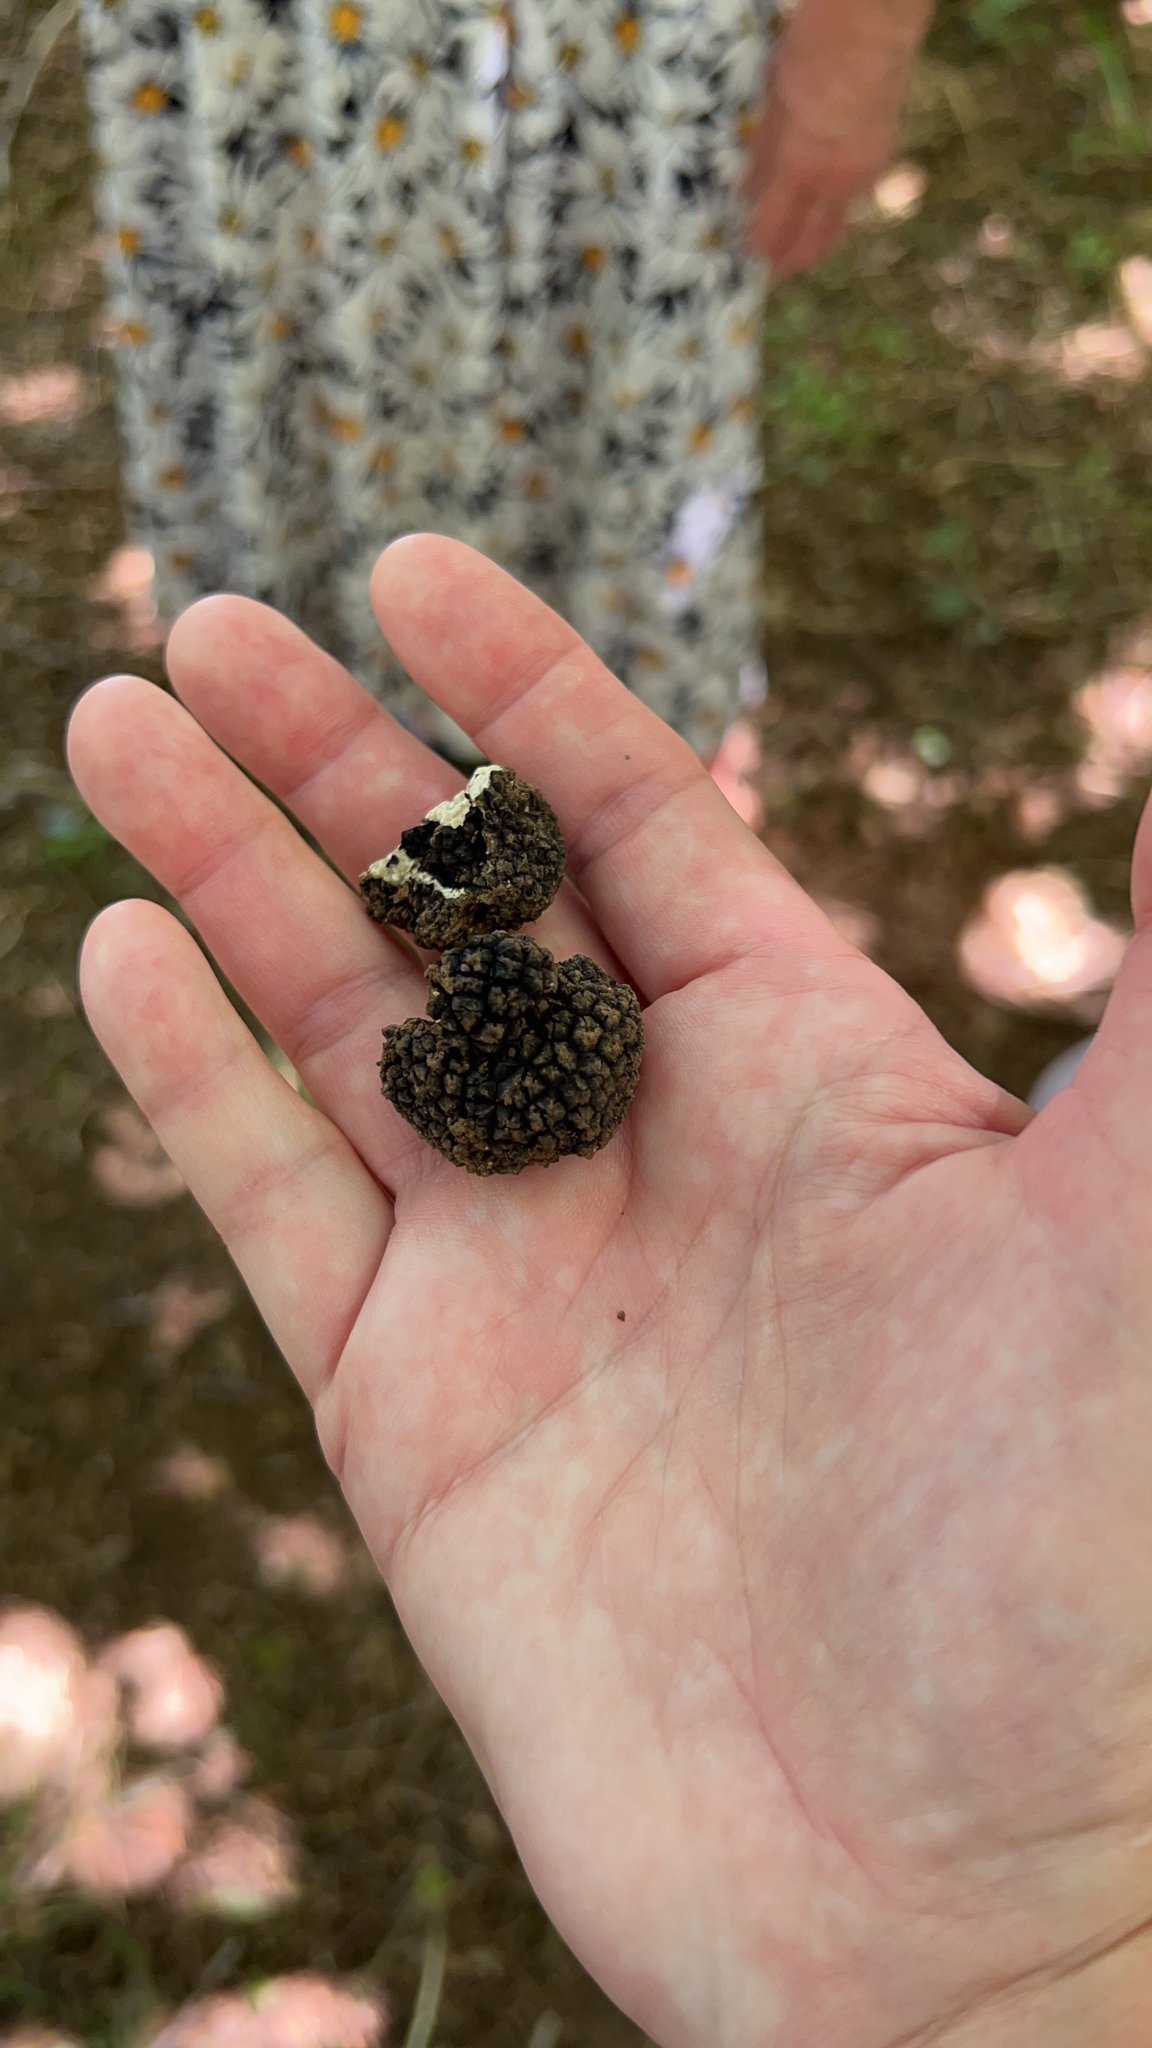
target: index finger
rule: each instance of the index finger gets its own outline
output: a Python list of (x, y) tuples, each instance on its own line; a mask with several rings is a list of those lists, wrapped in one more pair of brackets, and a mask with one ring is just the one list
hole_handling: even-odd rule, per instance
[(496, 759), (509, 758), (542, 789), (560, 818), (574, 875), (615, 950), (650, 1000), (761, 947), (794, 938), (805, 954), (842, 948), (818, 910), (738, 818), (687, 744), (616, 680), (568, 624), (517, 581), (470, 548), (438, 536), (415, 535), (391, 544), (375, 566), (372, 596), (383, 631), (410, 674)]

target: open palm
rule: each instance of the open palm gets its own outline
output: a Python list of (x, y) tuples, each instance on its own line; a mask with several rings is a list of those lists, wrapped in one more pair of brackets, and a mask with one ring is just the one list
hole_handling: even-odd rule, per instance
[(894, 2048), (898, 2042), (1145, 2042), (1143, 1926), (1152, 1914), (1152, 1286), (1146, 1224), (1152, 1177), (1152, 1094), (1141, 1065), (1152, 949), (1137, 937), (1093, 1055), (1039, 1120), (964, 1065), (899, 988), (845, 943), (739, 822), (684, 745), (632, 699), (546, 607), (465, 547), (422, 536), (396, 544), (377, 566), (375, 601), (388, 638), (408, 668), (489, 753), (539, 784), (562, 820), (575, 878), (536, 930), (558, 955), (584, 950), (633, 978), (645, 1004), (645, 1067), (623, 1131), (599, 1157), (479, 1182), (429, 1152), (378, 1094), (380, 1027), (424, 1008), (421, 972), (234, 762), (275, 792), (350, 877), (460, 782), (283, 619), (240, 598), (208, 599), (174, 628), (168, 660), (180, 704), (131, 677), (99, 684), (72, 719), (72, 767), (92, 808), (181, 900), (223, 969), (301, 1072), (317, 1107), (292, 1092), (249, 1038), (189, 934), (155, 906), (123, 902), (97, 919), (84, 950), (83, 993), (95, 1029), (230, 1249), (316, 1409), (321, 1438), (422, 1658), (477, 1751), (546, 1907), (593, 1973), (665, 2048)]

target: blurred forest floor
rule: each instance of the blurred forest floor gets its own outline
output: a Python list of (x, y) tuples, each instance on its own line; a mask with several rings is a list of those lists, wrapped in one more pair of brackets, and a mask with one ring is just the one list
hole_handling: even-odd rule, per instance
[[(70, 27), (49, 54), (15, 138), (10, 198), (0, 202), (0, 1066), (3, 1346), (0, 1368), (0, 1593), (63, 1615), (90, 1649), (159, 1618), (177, 1624), (223, 1680), (217, 1709), (252, 1762), (246, 1787), (195, 1796), (193, 1848), (228, 1826), (249, 1834), (247, 1877), (192, 1900), (165, 1877), (114, 1903), (73, 1861), (58, 1882), (25, 1888), (38, 1814), (25, 1800), (0, 1818), (0, 2024), (114, 2044), (138, 2041), (185, 2002), (305, 1970), (384, 1989), (392, 2039), (475, 2048), (621, 2048), (639, 2038), (588, 1983), (535, 1906), (477, 1771), (410, 1654), (317, 1452), (309, 1416), (211, 1232), (138, 1128), (76, 1006), (75, 950), (96, 906), (155, 888), (82, 810), (62, 773), (62, 725), (82, 685), (109, 666), (163, 676), (145, 589), (106, 567), (125, 539), (77, 43)], [(957, 947), (992, 882), (1056, 865), (1095, 916), (1124, 926), (1130, 848), (1152, 754), (1138, 678), (1152, 663), (1152, 339), (1121, 285), (1152, 246), (1146, 165), (1152, 132), (1152, 24), (1054, 0), (946, 0), (918, 77), (901, 154), (914, 169), (823, 272), (773, 294), (765, 332), (767, 704), (750, 714), (764, 757), (750, 772), (773, 850), (911, 992), (973, 1064), (1018, 1092), (1093, 1020), (1100, 999), (1050, 977), (1057, 1002), (1024, 1007), (965, 978)], [(1089, 728), (1072, 700), (1102, 670), (1124, 696), (1119, 733)], [(43, 12), (11, 3), (0, 29), (0, 93)], [(121, 1761), (147, 1788), (157, 1766), (138, 1718)]]

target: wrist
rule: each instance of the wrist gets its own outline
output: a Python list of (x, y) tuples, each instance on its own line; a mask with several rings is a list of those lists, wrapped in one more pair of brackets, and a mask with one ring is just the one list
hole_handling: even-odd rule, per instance
[(886, 5), (880, 0), (864, 0), (858, 9), (846, 10), (841, 0), (801, 0), (778, 46), (771, 70), (770, 99), (811, 134), (831, 140), (860, 129), (894, 130), (905, 99), (911, 66), (930, 12), (926, 6)]
[(911, 60), (923, 41), (934, 12), (935, 0), (797, 0), (784, 22), (780, 38), (781, 48), (790, 43), (818, 46), (824, 56), (834, 58), (842, 47), (872, 50)]

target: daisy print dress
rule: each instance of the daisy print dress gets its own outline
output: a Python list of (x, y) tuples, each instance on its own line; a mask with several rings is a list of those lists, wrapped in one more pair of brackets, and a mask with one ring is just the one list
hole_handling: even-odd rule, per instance
[(206, 591), (231, 588), (277, 605), (331, 647), (411, 726), (442, 745), (453, 736), (385, 648), (367, 602), (369, 568), (386, 542), (413, 529), (451, 533), (493, 557), (563, 612), (625, 683), (705, 753), (713, 749), (741, 694), (757, 689), (756, 344), (761, 275), (743, 253), (740, 181), (762, 81), (774, 0), (167, 0), (82, 0), (129, 497), (169, 616)]

